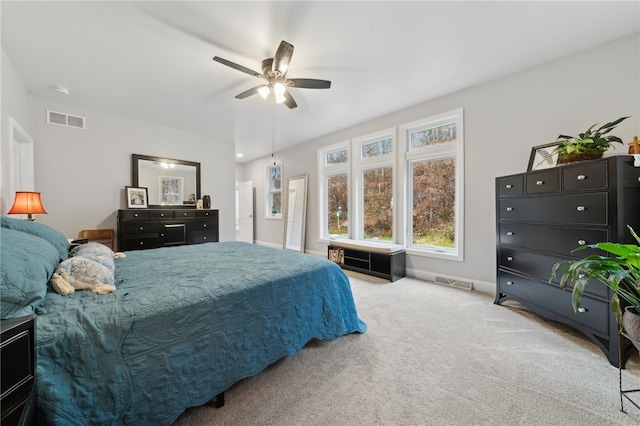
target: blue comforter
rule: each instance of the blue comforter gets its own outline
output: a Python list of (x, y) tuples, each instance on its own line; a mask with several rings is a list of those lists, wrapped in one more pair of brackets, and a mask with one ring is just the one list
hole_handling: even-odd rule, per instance
[(339, 267), (328, 260), (308, 255), (237, 242), (227, 242), (128, 252), (126, 258), (116, 260), (116, 292), (99, 296), (89, 291), (80, 291), (65, 297), (49, 291), (38, 312), (37, 323), (37, 386), (39, 410), (49, 424), (115, 424), (158, 425), (171, 423), (188, 407), (203, 404), (241, 379), (256, 374), (283, 356), (296, 354), (312, 338), (331, 339), (350, 333), (366, 331), (366, 325), (358, 318), (348, 279)]

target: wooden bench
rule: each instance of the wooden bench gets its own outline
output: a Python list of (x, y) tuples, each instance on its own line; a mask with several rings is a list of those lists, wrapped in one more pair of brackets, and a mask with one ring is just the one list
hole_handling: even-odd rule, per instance
[(337, 263), (344, 269), (350, 270), (383, 278), (388, 279), (392, 282), (406, 276), (405, 250), (403, 246), (395, 244), (373, 241), (346, 239), (337, 239), (331, 241), (328, 247), (328, 258)]

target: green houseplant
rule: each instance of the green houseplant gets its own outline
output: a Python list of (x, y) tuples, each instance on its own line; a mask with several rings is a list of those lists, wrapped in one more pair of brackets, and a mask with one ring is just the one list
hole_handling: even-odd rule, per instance
[(611, 131), (620, 123), (630, 117), (622, 117), (612, 122), (607, 123), (594, 130), (597, 123), (588, 128), (585, 132), (578, 134), (578, 136), (559, 135), (557, 139), (561, 144), (557, 146), (555, 150), (558, 155), (558, 164), (602, 158), (604, 152), (608, 150), (612, 142), (623, 143), (620, 138), (612, 135), (606, 135)]
[[(638, 322), (638, 332), (640, 332), (640, 238), (630, 226), (627, 226), (639, 245), (608, 242), (602, 242), (594, 244), (581, 246), (573, 251), (577, 252), (588, 248), (598, 249), (610, 254), (610, 256), (596, 255), (590, 255), (580, 260), (566, 260), (556, 263), (552, 269), (550, 282), (559, 272), (563, 272), (560, 281), (561, 288), (565, 289), (568, 284), (573, 285), (572, 294), (572, 304), (575, 312), (577, 311), (589, 279), (593, 278), (600, 281), (612, 290), (611, 305), (620, 330), (624, 329), (631, 338), (639, 342), (633, 342), (637, 348), (640, 343), (640, 335), (634, 335), (633, 326), (634, 321)], [(623, 314), (623, 300), (627, 306)]]

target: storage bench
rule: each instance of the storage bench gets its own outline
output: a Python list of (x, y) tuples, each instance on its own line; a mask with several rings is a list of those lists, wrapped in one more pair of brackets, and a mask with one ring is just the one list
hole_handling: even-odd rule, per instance
[(403, 246), (399, 245), (380, 242), (348, 239), (332, 240), (328, 247), (328, 258), (337, 263), (344, 269), (350, 270), (383, 278), (388, 279), (393, 282), (405, 276), (405, 251)]

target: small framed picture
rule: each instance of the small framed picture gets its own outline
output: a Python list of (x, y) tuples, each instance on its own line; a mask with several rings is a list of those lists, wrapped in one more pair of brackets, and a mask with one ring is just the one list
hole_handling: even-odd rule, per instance
[(126, 186), (125, 189), (127, 204), (127, 208), (148, 208), (148, 192), (146, 187), (134, 187)]
[(545, 145), (535, 146), (532, 148), (528, 165), (527, 171), (531, 171), (555, 167), (557, 165), (558, 155), (555, 148), (563, 142), (553, 142)]

